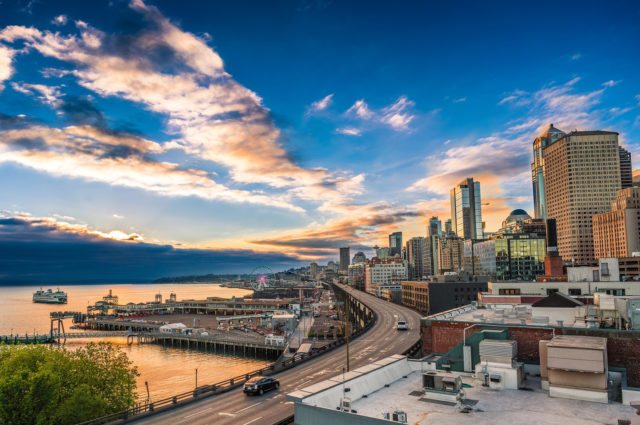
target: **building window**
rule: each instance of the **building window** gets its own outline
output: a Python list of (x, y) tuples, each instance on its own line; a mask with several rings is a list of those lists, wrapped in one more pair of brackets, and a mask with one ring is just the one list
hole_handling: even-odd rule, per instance
[(579, 288), (569, 288), (568, 291), (569, 295), (574, 296), (578, 296), (582, 295), (581, 293), (581, 289)]
[(548, 296), (552, 295), (559, 292), (560, 291), (556, 288), (549, 288), (546, 290), (547, 296)]

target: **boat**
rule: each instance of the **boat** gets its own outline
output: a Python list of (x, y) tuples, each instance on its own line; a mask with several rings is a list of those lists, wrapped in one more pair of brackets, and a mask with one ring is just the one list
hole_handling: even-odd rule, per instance
[(68, 303), (67, 302), (67, 293), (58, 289), (55, 292), (51, 289), (44, 290), (40, 289), (35, 292), (32, 299), (34, 303), (64, 304)]

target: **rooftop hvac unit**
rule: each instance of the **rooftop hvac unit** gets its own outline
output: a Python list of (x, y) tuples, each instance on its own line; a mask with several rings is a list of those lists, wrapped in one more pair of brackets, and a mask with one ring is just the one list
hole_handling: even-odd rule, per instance
[(387, 412), (383, 413), (383, 419), (387, 420), (388, 421), (392, 421), (402, 423), (407, 423), (407, 415), (405, 412), (401, 411), (396, 411), (392, 413)]
[(504, 312), (505, 310), (501, 308), (500, 309), (496, 308), (497, 309), (494, 309), (495, 314), (498, 315), (504, 315)]
[(512, 358), (516, 357), (517, 353), (517, 341), (511, 340), (497, 340), (485, 339), (480, 342), (479, 347), (479, 353), (481, 357), (489, 356), (494, 357), (505, 357)]
[(340, 406), (339, 410), (346, 412), (351, 412), (351, 399), (346, 397), (345, 398), (341, 398)]

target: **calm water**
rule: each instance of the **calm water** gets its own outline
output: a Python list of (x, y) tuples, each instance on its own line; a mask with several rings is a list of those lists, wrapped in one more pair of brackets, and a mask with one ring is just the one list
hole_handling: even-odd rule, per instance
[[(118, 295), (120, 303), (152, 301), (155, 293), (161, 293), (166, 299), (172, 291), (176, 293), (178, 299), (202, 299), (208, 296), (228, 297), (246, 295), (249, 291), (232, 288), (224, 288), (211, 284), (150, 284), (140, 285), (114, 284), (112, 285), (61, 285), (60, 288), (68, 293), (69, 301), (67, 305), (34, 304), (31, 299), (33, 292), (40, 287), (14, 286), (0, 286), (0, 335), (15, 333), (46, 333), (49, 329), (49, 312), (54, 311), (86, 311), (87, 306), (102, 298), (111, 288), (114, 295)], [(224, 356), (192, 350), (165, 347), (151, 344), (127, 346), (125, 338), (107, 338), (108, 341), (119, 345), (127, 354), (137, 367), (141, 375), (138, 379), (139, 398), (146, 398), (145, 380), (149, 383), (151, 398), (156, 400), (193, 389), (195, 385), (195, 369), (198, 368), (198, 385), (210, 384), (243, 374), (263, 367), (268, 361), (240, 357)], [(72, 349), (84, 345), (88, 340), (72, 340), (67, 340), (67, 347)], [(67, 327), (72, 324), (69, 320)]]

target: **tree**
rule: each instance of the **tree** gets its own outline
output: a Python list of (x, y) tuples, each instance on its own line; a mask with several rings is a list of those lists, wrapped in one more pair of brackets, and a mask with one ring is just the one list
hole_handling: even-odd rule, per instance
[(44, 346), (18, 346), (0, 345), (0, 424), (14, 425), (51, 424), (57, 425), (72, 424), (130, 408), (135, 404), (137, 369), (123, 352), (111, 343), (90, 343), (86, 347), (75, 350)]

